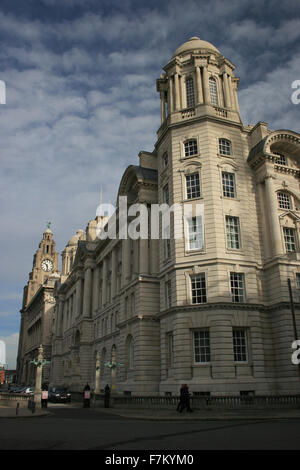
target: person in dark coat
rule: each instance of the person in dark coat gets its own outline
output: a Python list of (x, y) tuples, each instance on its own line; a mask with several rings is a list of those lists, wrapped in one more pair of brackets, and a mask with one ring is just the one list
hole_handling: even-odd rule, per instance
[(110, 388), (108, 384), (105, 386), (104, 393), (105, 393), (104, 398), (104, 404), (105, 408), (109, 408), (110, 392)]
[(43, 384), (42, 388), (41, 401), (41, 407), (43, 408), (47, 408), (48, 400), (48, 388), (47, 384)]
[(183, 384), (181, 387), (180, 392), (180, 400), (177, 407), (177, 411), (181, 412), (180, 413), (185, 409), (187, 410), (185, 411), (191, 412), (193, 411), (190, 406), (190, 395), (189, 390), (187, 384)]
[(84, 393), (83, 407), (90, 407), (90, 399), (91, 395), (89, 383), (88, 385), (88, 382), (84, 388), (83, 395)]

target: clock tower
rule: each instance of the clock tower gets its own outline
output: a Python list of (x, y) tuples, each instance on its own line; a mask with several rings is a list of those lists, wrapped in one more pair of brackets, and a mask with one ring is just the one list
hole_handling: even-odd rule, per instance
[(50, 228), (50, 223), (48, 223), (46, 229), (43, 234), (43, 237), (33, 258), (33, 268), (29, 275), (29, 279), (27, 284), (24, 288), (23, 304), (22, 308), (24, 309), (28, 304), (41, 285), (43, 285), (49, 276), (58, 270), (58, 254), (55, 250), (55, 242), (53, 239), (53, 234)]

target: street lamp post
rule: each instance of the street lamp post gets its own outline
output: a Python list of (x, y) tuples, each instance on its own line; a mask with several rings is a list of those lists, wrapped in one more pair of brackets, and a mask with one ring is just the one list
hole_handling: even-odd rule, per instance
[(41, 344), (38, 350), (38, 356), (36, 361), (34, 358), (34, 360), (30, 362), (36, 366), (36, 375), (35, 384), (34, 397), (34, 401), (37, 407), (41, 407), (41, 395), (42, 389), (41, 391), (42, 379), (42, 372), (43, 366), (49, 363), (50, 363), (50, 361), (44, 360), (43, 353), (43, 348)]

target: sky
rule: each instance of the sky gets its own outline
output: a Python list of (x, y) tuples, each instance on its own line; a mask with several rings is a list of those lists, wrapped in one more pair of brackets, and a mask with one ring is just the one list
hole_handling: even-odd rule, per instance
[(139, 150), (152, 151), (156, 140), (156, 132), (160, 125), (160, 102), (156, 87), (156, 80), (176, 49), (191, 37), (196, 36), (213, 44), (236, 66), (235, 75), (240, 77), (239, 100), (242, 120), (245, 125), (265, 121), (271, 129), (289, 129), (299, 132), (300, 105), (291, 103), (292, 82), (300, 79), (300, 0), (233, 0), (229, 1), (177, 0), (26, 0), (0, 0), (0, 79), (6, 83), (6, 104), (0, 104), (0, 214), (1, 218), (0, 269), (0, 339), (6, 342), (8, 367), (14, 369), (17, 348), (23, 287), (32, 268), (33, 254), (37, 249), (47, 222), (51, 223), (57, 250), (61, 253), (69, 239), (80, 228), (85, 229), (88, 221), (95, 217), (102, 187), (104, 202), (114, 204), (122, 174), (129, 164), (138, 164)]

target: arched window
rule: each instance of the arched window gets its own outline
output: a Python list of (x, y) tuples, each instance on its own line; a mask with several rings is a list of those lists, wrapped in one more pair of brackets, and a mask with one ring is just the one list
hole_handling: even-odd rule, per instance
[(289, 195), (287, 193), (283, 192), (278, 192), (277, 195), (278, 200), (279, 208), (284, 209), (291, 209), (291, 199)]
[(226, 139), (221, 138), (220, 140), (219, 138), (219, 153), (222, 155), (232, 155), (232, 148), (231, 141), (230, 141)]
[(210, 96), (211, 104), (215, 106), (218, 106), (218, 99), (217, 86), (215, 78), (211, 77), (209, 79), (209, 84)]
[(186, 91), (187, 107), (194, 107), (195, 105), (194, 87), (194, 83), (193, 78), (188, 78), (186, 81)]

